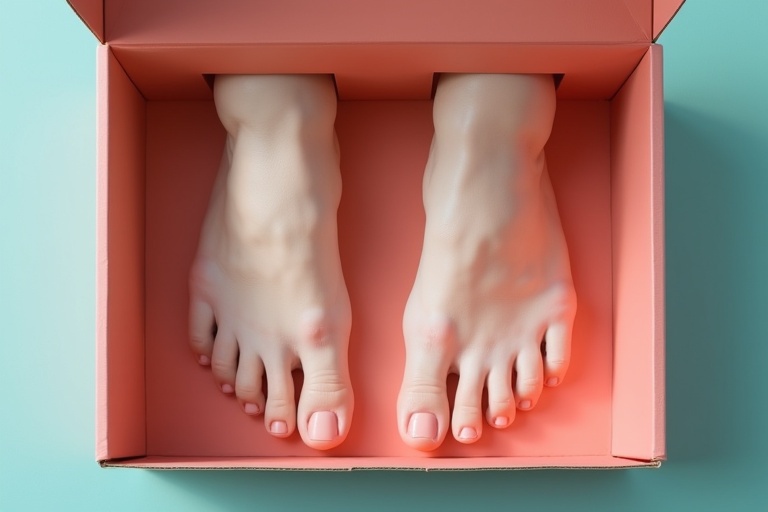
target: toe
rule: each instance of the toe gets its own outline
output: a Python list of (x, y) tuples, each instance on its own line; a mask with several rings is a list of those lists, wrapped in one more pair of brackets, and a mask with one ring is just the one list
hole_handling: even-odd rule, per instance
[(190, 301), (189, 320), (189, 340), (191, 348), (197, 357), (198, 362), (204, 366), (210, 365), (214, 342), (215, 330), (215, 319), (213, 310), (208, 303), (194, 298)]
[(220, 330), (217, 334), (212, 351), (211, 362), (211, 368), (214, 376), (223, 393), (228, 394), (234, 394), (239, 349), (234, 335)]
[(570, 357), (572, 330), (572, 321), (563, 321), (550, 325), (545, 335), (544, 356), (544, 378), (547, 386), (552, 387), (559, 385), (561, 383), (569, 365)]
[(540, 351), (535, 349), (525, 349), (518, 356), (515, 363), (516, 376), (514, 392), (518, 409), (525, 410), (530, 410), (535, 406), (540, 396), (543, 385), (543, 371)]
[(347, 364), (346, 351), (342, 354), (337, 354), (333, 348), (328, 350), (315, 350), (301, 356), (304, 378), (297, 414), (297, 427), (305, 444), (316, 449), (330, 449), (342, 443), (348, 434), (352, 417), (354, 400)]
[(507, 428), (514, 420), (516, 412), (516, 403), (512, 389), (511, 380), (512, 373), (510, 365), (502, 365), (494, 367), (490, 370), (487, 381), (488, 397), (488, 408), (486, 414), (486, 419), (488, 424), (496, 428)]
[(257, 415), (263, 412), (265, 401), (262, 389), (263, 364), (260, 358), (255, 354), (244, 352), (240, 353), (235, 383), (235, 393), (245, 413), (251, 415)]
[(436, 449), (443, 441), (447, 432), (449, 423), (449, 407), (446, 388), (448, 366), (442, 355), (430, 353), (428, 349), (410, 350), (407, 355), (405, 373), (398, 399), (398, 424), (401, 437), (405, 444), (414, 448), (425, 451)]
[(295, 429), (295, 417), (294, 384), (290, 366), (287, 360), (273, 362), (265, 361), (265, 366), (267, 375), (268, 389), (264, 418), (266, 430), (276, 437), (289, 437)]
[(452, 430), (454, 438), (461, 443), (472, 443), (478, 440), (482, 434), (482, 393), (485, 375), (480, 372), (480, 367), (476, 364), (464, 364), (460, 370), (460, 375), (455, 398), (452, 419)]

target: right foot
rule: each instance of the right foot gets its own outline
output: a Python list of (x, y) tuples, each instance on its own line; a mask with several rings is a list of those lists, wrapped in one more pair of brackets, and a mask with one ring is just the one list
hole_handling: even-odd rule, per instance
[[(341, 443), (348, 433), (353, 411), (353, 396), (347, 362), (351, 316), (349, 299), (342, 273), (337, 240), (336, 214), (341, 194), (338, 149), (334, 130), (336, 95), (329, 77), (307, 76), (218, 76), (214, 87), (217, 110), (228, 135), (222, 163), (215, 184), (190, 277), (190, 342), (200, 364), (211, 368), (222, 394), (236, 396), (245, 414), (264, 415), (265, 429), (276, 437), (289, 437), (297, 427), (305, 444), (316, 449), (329, 449)], [(305, 381), (296, 408), (292, 370), (302, 367)], [(261, 381), (265, 373), (269, 388), (265, 396)]]
[[(437, 449), (450, 429), (457, 442), (472, 443), (481, 438), (484, 420), (492, 428), (505, 428), (513, 422), (517, 410), (529, 410), (535, 406), (544, 385), (555, 386), (561, 382), (568, 365), (571, 328), (576, 306), (566, 246), (543, 153), (554, 114), (554, 88), (551, 77), (516, 75), (449, 75), (441, 78), (434, 102), (435, 135), (424, 179), (426, 225), (422, 255), (414, 286), (407, 304), (403, 321), (406, 350), (405, 373), (398, 401), (398, 427), (404, 443), (421, 450)], [(447, 373), (460, 374), (452, 414), (449, 410), (446, 386)], [(487, 388), (488, 407), (482, 411), (483, 387)]]

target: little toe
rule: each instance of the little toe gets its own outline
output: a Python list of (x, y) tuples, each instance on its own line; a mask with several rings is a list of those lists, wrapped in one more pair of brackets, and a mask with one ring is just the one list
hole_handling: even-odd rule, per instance
[(294, 398), (294, 384), (290, 366), (286, 360), (273, 363), (265, 360), (268, 388), (264, 417), (266, 430), (276, 437), (288, 437), (293, 433), (295, 426), (296, 409)]
[(570, 358), (572, 331), (572, 321), (564, 321), (550, 325), (545, 335), (544, 354), (544, 374), (545, 384), (549, 387), (555, 387), (561, 383), (569, 365)]
[(297, 427), (305, 444), (313, 448), (323, 450), (332, 448), (342, 443), (348, 434), (353, 412), (354, 402), (353, 394), (345, 356), (338, 356), (329, 349), (329, 353), (307, 354), (302, 357), (304, 380), (297, 412)]
[(515, 397), (518, 409), (523, 410), (530, 410), (535, 406), (540, 396), (543, 385), (543, 371), (540, 350), (525, 349), (518, 356), (515, 362), (516, 378), (514, 390)]
[(514, 421), (516, 413), (516, 404), (511, 382), (512, 371), (510, 365), (502, 365), (491, 368), (487, 379), (488, 399), (488, 408), (486, 412), (486, 420), (492, 427), (501, 429), (509, 426)]
[(211, 366), (212, 372), (222, 392), (226, 394), (234, 394), (239, 348), (234, 335), (226, 332), (218, 331), (214, 344), (211, 359)]
[(482, 435), (483, 414), (482, 409), (482, 394), (485, 377), (480, 371), (480, 367), (475, 365), (462, 365), (454, 403), (452, 419), (452, 430), (454, 438), (461, 443), (472, 443), (477, 441)]
[(265, 401), (262, 389), (262, 379), (264, 370), (262, 361), (256, 354), (244, 353), (240, 353), (235, 383), (235, 393), (245, 413), (254, 416), (260, 414), (264, 411), (264, 407)]
[(216, 327), (214, 313), (211, 307), (207, 302), (194, 298), (190, 301), (189, 318), (189, 340), (192, 351), (196, 354), (198, 362), (204, 366), (210, 366)]

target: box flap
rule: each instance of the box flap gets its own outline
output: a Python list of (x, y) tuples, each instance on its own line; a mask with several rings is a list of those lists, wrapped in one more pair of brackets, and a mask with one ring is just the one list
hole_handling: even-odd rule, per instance
[(656, 41), (660, 35), (681, 7), (685, 0), (654, 0), (653, 13), (653, 40)]
[[(214, 0), (68, 0), (72, 7), (100, 40), (125, 44), (237, 44), (398, 42), (403, 43), (446, 42), (468, 42), (571, 43), (596, 44), (652, 42), (653, 0), (541, 0), (534, 2), (527, 0), (477, 0), (471, 3), (464, 0), (329, 0), (322, 2), (302, 0), (229, 0), (225, 2)], [(666, 1), (664, 12), (668, 12), (673, 1)]]
[(104, 0), (66, 0), (70, 6), (97, 38), (100, 42), (105, 43), (104, 24)]

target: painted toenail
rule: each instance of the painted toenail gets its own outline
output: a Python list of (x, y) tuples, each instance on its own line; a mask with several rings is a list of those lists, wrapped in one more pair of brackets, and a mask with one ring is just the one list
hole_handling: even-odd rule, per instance
[(320, 411), (312, 414), (309, 421), (308, 428), (309, 438), (314, 441), (331, 441), (338, 437), (338, 419), (335, 413), (328, 411)]
[(199, 364), (203, 366), (207, 366), (210, 365), (210, 359), (208, 356), (204, 355), (200, 355), (198, 359)]
[(560, 380), (556, 377), (551, 377), (553, 378), (548, 379), (546, 383), (547, 385), (553, 387), (558, 385), (559, 381)]
[(476, 439), (478, 437), (477, 432), (474, 428), (470, 427), (465, 427), (460, 431), (459, 438), (459, 439), (466, 440)]
[(284, 421), (273, 421), (270, 425), (270, 432), (273, 434), (279, 434), (277, 435), (287, 434), (288, 430), (287, 423)]
[(522, 409), (526, 410), (531, 408), (532, 404), (533, 403), (529, 400), (524, 400), (519, 403), (519, 408)]
[(506, 417), (500, 416), (502, 417), (496, 417), (494, 420), (494, 426), (499, 427), (506, 427), (509, 423), (509, 421), (507, 417)]
[(231, 394), (234, 392), (234, 388), (229, 384), (223, 384), (221, 387), (222, 392), (226, 394)]
[(408, 427), (408, 434), (411, 438), (420, 439), (427, 439), (436, 440), (438, 428), (438, 424), (436, 416), (431, 413), (420, 412), (412, 414)]
[(251, 403), (245, 403), (244, 408), (244, 412), (247, 414), (251, 415), (255, 415), (259, 414), (260, 410), (259, 406), (257, 404)]

